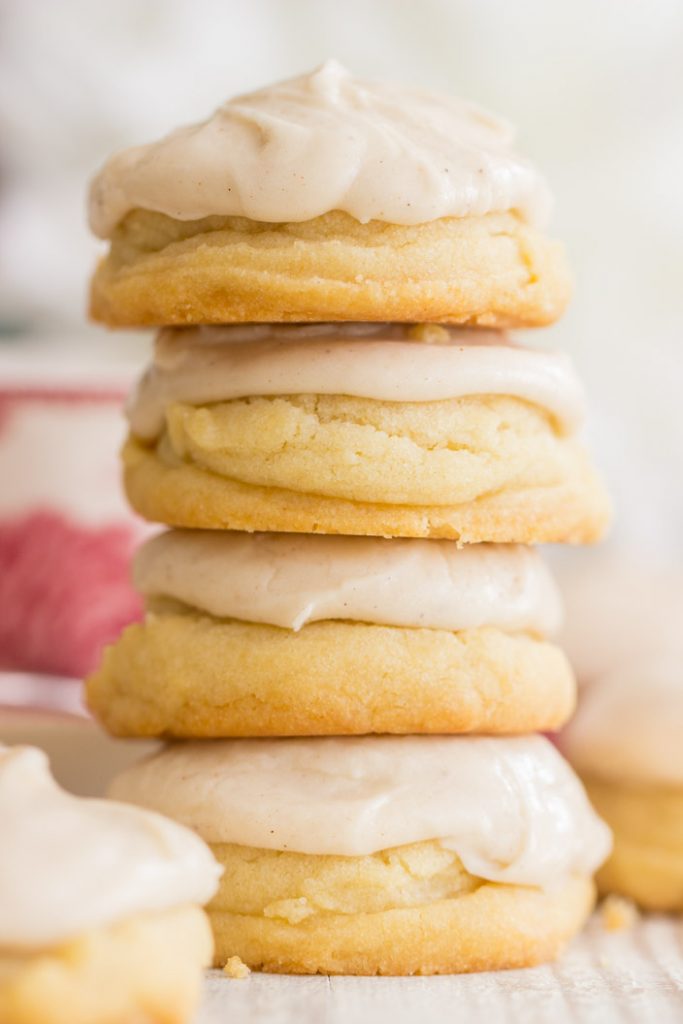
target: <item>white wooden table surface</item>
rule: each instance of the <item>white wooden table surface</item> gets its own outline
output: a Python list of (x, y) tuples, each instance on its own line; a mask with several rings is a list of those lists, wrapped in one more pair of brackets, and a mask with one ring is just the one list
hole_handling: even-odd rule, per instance
[(642, 917), (631, 930), (607, 933), (596, 918), (558, 964), (520, 971), (433, 978), (401, 978), (301, 977), (254, 974), (243, 980), (231, 979), (214, 970), (207, 977), (205, 999), (196, 1024), (348, 1024), (434, 1024), (450, 1021), (472, 1024), (642, 1024), (683, 1024), (683, 921), (679, 918)]

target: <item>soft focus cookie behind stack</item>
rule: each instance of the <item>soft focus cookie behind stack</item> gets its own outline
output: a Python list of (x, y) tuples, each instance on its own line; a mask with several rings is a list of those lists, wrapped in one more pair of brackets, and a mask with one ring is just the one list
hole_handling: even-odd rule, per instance
[[(683, 681), (680, 625), (683, 612), (683, 578), (674, 568), (659, 569), (623, 552), (604, 556), (595, 568), (579, 567), (567, 575), (568, 618), (564, 636), (582, 682), (579, 712), (560, 738), (561, 746), (583, 780), (596, 806), (614, 832), (614, 850), (598, 875), (600, 891), (628, 896), (645, 909), (683, 912)], [(651, 608), (643, 608), (642, 594), (649, 595)]]
[(683, 726), (683, 686), (679, 651), (620, 665), (596, 680), (583, 694), (578, 715), (562, 737), (562, 747), (579, 772), (594, 803), (614, 832), (615, 840), (613, 853), (597, 876), (601, 890), (629, 896), (646, 909), (683, 912), (683, 753), (680, 746)]
[(572, 772), (548, 742), (528, 733), (560, 727), (574, 707), (574, 676), (552, 637), (560, 611), (554, 586), (530, 544), (593, 542), (607, 526), (608, 500), (580, 442), (583, 394), (567, 357), (520, 346), (502, 329), (550, 323), (562, 312), (569, 290), (563, 251), (543, 233), (550, 199), (537, 170), (513, 151), (509, 127), (460, 100), (356, 80), (331, 61), (311, 74), (229, 101), (205, 122), (112, 158), (91, 187), (91, 225), (110, 244), (91, 284), (91, 313), (106, 325), (159, 325), (154, 359), (127, 406), (130, 432), (124, 452), (125, 490), (143, 516), (174, 528), (140, 551), (134, 573), (147, 605), (145, 622), (126, 631), (88, 683), (89, 704), (111, 733), (185, 739), (116, 780), (114, 794), (188, 822), (210, 842), (226, 873), (210, 909), (218, 964), (237, 954), (252, 968), (297, 973), (426, 974), (523, 966), (554, 957), (581, 925), (593, 904), (592, 873), (608, 852), (609, 839)]

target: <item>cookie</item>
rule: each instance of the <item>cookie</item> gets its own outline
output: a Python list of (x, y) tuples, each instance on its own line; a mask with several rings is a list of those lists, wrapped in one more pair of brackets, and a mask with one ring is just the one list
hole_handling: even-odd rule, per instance
[(561, 650), (548, 641), (560, 620), (560, 597), (539, 555), (527, 548), (483, 545), (461, 548), (447, 541), (229, 533), (220, 531), (170, 531), (145, 544), (136, 558), (135, 581), (149, 603), (146, 621), (125, 631), (88, 682), (88, 704), (107, 729), (116, 735), (198, 737), (395, 733), (518, 732), (558, 728), (573, 710), (575, 686), (571, 670)]
[(456, 632), (328, 622), (307, 625), (297, 634), (272, 626), (219, 620), (180, 606), (149, 613), (144, 624), (127, 627), (119, 641), (105, 652), (102, 667), (87, 680), (88, 706), (108, 731), (117, 736), (217, 737), (349, 735), (371, 733), (507, 733), (557, 729), (568, 719), (574, 707), (575, 687), (571, 669), (560, 647), (529, 637), (486, 628)]
[(614, 848), (610, 857), (598, 873), (597, 880), (601, 892), (621, 894), (630, 897), (646, 910), (683, 913), (683, 786), (611, 781), (584, 775), (584, 781), (591, 800), (614, 834)]
[(609, 850), (609, 834), (592, 810), (579, 783), (553, 746), (541, 737), (382, 737), (331, 739), (228, 740), (180, 743), (124, 771), (112, 784), (112, 795), (192, 822), (225, 869), (220, 889), (207, 908), (216, 938), (217, 964), (236, 954), (252, 969), (297, 973), (382, 974), (432, 974), (517, 967), (552, 959), (582, 924), (594, 903), (591, 875)]
[(464, 218), (442, 218), (423, 225), (398, 225), (372, 221), (364, 225), (338, 210), (304, 222), (264, 223), (244, 218), (214, 216), (183, 222), (146, 210), (134, 210), (118, 225), (112, 237), (110, 252), (95, 271), (90, 292), (90, 317), (112, 327), (259, 322), (374, 321), (426, 321), (494, 327), (532, 327), (551, 323), (562, 314), (570, 297), (571, 281), (563, 248), (511, 212)]
[(129, 1024), (134, 1020), (162, 1021), (166, 1024), (184, 1024), (189, 1021), (199, 1001), (202, 970), (211, 963), (213, 943), (208, 921), (202, 910), (190, 906), (141, 915), (90, 931), (57, 946), (32, 953), (0, 951), (0, 1020), (5, 1024)]
[[(680, 683), (680, 655), (678, 638), (670, 632), (666, 641), (663, 633), (651, 633), (646, 619), (642, 619), (642, 650), (634, 655), (635, 641), (630, 641), (628, 661), (620, 660), (620, 643), (616, 632), (604, 634), (598, 654), (605, 659), (611, 650), (612, 668), (593, 678), (583, 689), (577, 715), (560, 737), (561, 745), (585, 783), (592, 800), (614, 832), (614, 845), (612, 854), (596, 876), (602, 893), (614, 892), (631, 898), (647, 910), (683, 911), (683, 760), (680, 741), (683, 722), (683, 689)], [(676, 595), (671, 579), (671, 597)]]
[(436, 327), (356, 324), (348, 326), (225, 328), (161, 332), (154, 358), (129, 405), (131, 436), (124, 452), (126, 491), (135, 509), (145, 517), (177, 526), (245, 530), (452, 538), (464, 541), (544, 542), (597, 540), (610, 516), (606, 494), (576, 436), (584, 413), (581, 388), (566, 357), (515, 346), (503, 336)]
[(432, 841), (386, 850), (363, 857), (316, 856), (236, 846), (213, 845), (213, 852), (225, 869), (224, 882), (209, 908), (219, 964), (235, 951), (254, 970), (296, 974), (419, 975), (449, 974), (526, 967), (555, 959), (585, 922), (594, 902), (594, 886), (589, 878), (571, 879), (556, 890), (487, 882), (468, 873), (455, 854)]
[(131, 1024), (134, 1020), (188, 1024), (199, 1000), (203, 968), (209, 965), (214, 951), (210, 927), (202, 907), (216, 891), (221, 869), (199, 837), (177, 823), (149, 811), (111, 801), (75, 797), (60, 788), (50, 775), (46, 755), (36, 748), (0, 746), (0, 992), (0, 1021), (4, 1024)]
[(202, 124), (181, 128), (157, 142), (119, 153), (110, 159), (91, 185), (90, 220), (94, 232), (111, 244), (95, 273), (91, 291), (91, 316), (111, 326), (127, 326), (274, 321), (423, 320), (489, 326), (533, 326), (551, 322), (563, 312), (571, 287), (563, 250), (544, 233), (550, 202), (546, 185), (533, 165), (514, 151), (510, 126), (471, 104), (451, 97), (355, 79), (333, 60), (309, 74), (228, 101)]

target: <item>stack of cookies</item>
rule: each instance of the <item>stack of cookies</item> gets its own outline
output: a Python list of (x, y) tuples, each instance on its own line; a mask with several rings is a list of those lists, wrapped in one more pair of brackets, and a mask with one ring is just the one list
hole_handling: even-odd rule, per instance
[(164, 812), (200, 832), (225, 869), (220, 889), (209, 908), (220, 963), (237, 954), (252, 968), (305, 973), (424, 974), (520, 966), (551, 958), (580, 927), (593, 902), (592, 874), (607, 853), (609, 837), (568, 765), (539, 731), (557, 729), (573, 711), (574, 679), (563, 653), (549, 640), (560, 616), (556, 587), (532, 545), (541, 542), (593, 542), (607, 525), (608, 501), (577, 438), (583, 412), (580, 386), (565, 355), (524, 348), (505, 335), (506, 327), (544, 325), (559, 316), (568, 296), (568, 277), (561, 249), (540, 230), (550, 201), (536, 169), (512, 150), (510, 128), (462, 100), (355, 80), (333, 61), (307, 76), (233, 99), (205, 122), (110, 159), (92, 187), (93, 229), (112, 243), (92, 286), (92, 315), (110, 326), (159, 325), (154, 358), (129, 404), (130, 437), (124, 452), (126, 494), (141, 515), (172, 528), (140, 549), (134, 578), (147, 603), (146, 622), (128, 628), (88, 684), (89, 704), (109, 732), (119, 736), (159, 736), (175, 742), (115, 780), (113, 796)]

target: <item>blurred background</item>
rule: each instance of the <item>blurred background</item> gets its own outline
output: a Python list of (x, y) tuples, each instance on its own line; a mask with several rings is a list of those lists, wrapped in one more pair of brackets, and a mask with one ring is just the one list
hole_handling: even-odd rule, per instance
[[(89, 235), (84, 217), (88, 180), (112, 151), (154, 139), (180, 123), (201, 119), (232, 94), (300, 73), (334, 55), (359, 76), (385, 78), (460, 94), (502, 114), (518, 126), (518, 146), (542, 167), (557, 197), (553, 231), (566, 242), (576, 274), (576, 292), (570, 311), (558, 326), (534, 334), (533, 343), (570, 349), (590, 394), (592, 442), (615, 499), (618, 518), (606, 554), (572, 553), (573, 564), (610, 565), (615, 556), (677, 573), (683, 564), (683, 422), (683, 250), (683, 5), (677, 0), (516, 0), (160, 0), (0, 0), (0, 564), (0, 653), (9, 667), (78, 676), (90, 666), (102, 641), (141, 611), (127, 584), (127, 561), (145, 528), (125, 511), (119, 491), (116, 451), (123, 430), (120, 408), (123, 393), (148, 356), (151, 335), (132, 332), (109, 333), (85, 320), (87, 280), (101, 245)], [(24, 622), (38, 622), (27, 646)]]
[(615, 496), (618, 518), (613, 540), (662, 561), (683, 555), (682, 423), (683, 343), (683, 5), (675, 0), (557, 0), (552, 4), (533, 0), (311, 0), (1, 0), (0, 13), (0, 372), (35, 354), (43, 367), (100, 364), (120, 381), (143, 361), (149, 340), (141, 336), (111, 335), (85, 322), (86, 281), (99, 248), (84, 224), (87, 181), (112, 150), (152, 139), (181, 122), (202, 118), (229, 95), (303, 71), (334, 55), (358, 75), (382, 77), (455, 92), (500, 112), (518, 125), (518, 146), (537, 161), (551, 182), (557, 201), (553, 230), (567, 243), (576, 274), (576, 298), (562, 323), (533, 337), (536, 343), (565, 346), (572, 352), (591, 395), (593, 439)]

